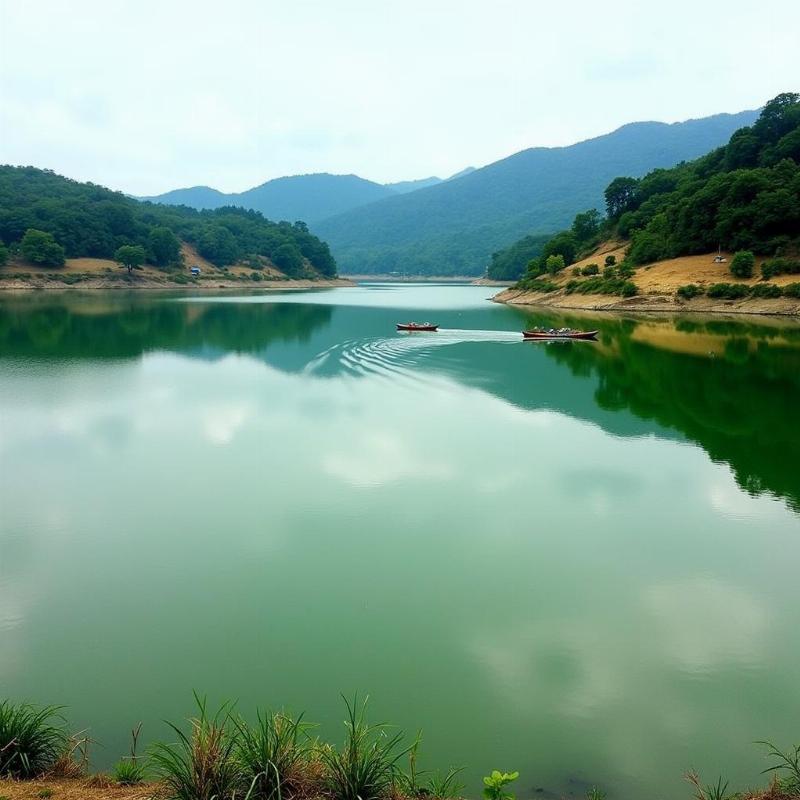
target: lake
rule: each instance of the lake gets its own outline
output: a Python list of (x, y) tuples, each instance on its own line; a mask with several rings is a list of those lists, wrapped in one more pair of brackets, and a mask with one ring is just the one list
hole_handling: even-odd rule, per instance
[[(767, 760), (753, 740), (770, 738), (783, 747), (797, 741), (800, 700), (800, 468), (800, 324), (768, 318), (638, 317), (545, 313), (487, 303), (488, 287), (374, 284), (334, 290), (267, 294), (31, 293), (0, 298), (0, 696), (66, 705), (73, 729), (91, 728), (94, 767), (107, 767), (127, 750), (130, 727), (143, 720), (143, 739), (168, 735), (162, 721), (191, 714), (194, 688), (216, 703), (284, 707), (321, 723), (320, 734), (341, 741), (345, 696), (370, 694), (370, 718), (423, 734), (423, 767), (460, 766), (471, 797), (490, 769), (519, 770), (518, 797), (582, 796), (595, 783), (615, 798), (687, 798), (683, 773), (694, 766), (709, 783), (722, 772), (736, 789), (759, 782)], [(597, 343), (523, 343), (519, 331), (532, 324), (600, 328)], [(394, 323), (411, 319), (439, 322), (438, 334), (397, 334)]]

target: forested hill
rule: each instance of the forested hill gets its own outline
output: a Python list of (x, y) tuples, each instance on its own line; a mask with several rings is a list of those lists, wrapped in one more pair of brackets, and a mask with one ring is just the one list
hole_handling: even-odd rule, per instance
[[(0, 166), (0, 241), (13, 252), (21, 250), (30, 260), (54, 266), (62, 265), (65, 258), (88, 257), (112, 260), (121, 246), (142, 247), (148, 263), (166, 267), (179, 261), (180, 241), (194, 245), (202, 256), (220, 267), (250, 259), (256, 266), (263, 257), (291, 277), (334, 277), (337, 266), (327, 245), (309, 231), (304, 223), (271, 222), (258, 212), (228, 207), (203, 211), (141, 202), (95, 184), (76, 182), (49, 171), (30, 167)], [(32, 258), (23, 250), (29, 244)]]
[[(629, 175), (615, 177), (604, 191), (606, 218), (595, 208), (577, 214), (571, 227), (552, 236), (546, 243), (536, 242), (539, 252), (528, 262), (525, 281), (534, 281), (548, 273), (553, 278), (572, 264), (590, 255), (602, 241), (627, 242), (625, 262), (616, 269), (633, 279), (635, 267), (659, 261), (722, 250), (739, 253), (728, 265), (733, 278), (752, 278), (756, 255), (773, 257), (762, 264), (761, 273), (765, 279), (784, 273), (800, 274), (800, 93), (783, 93), (767, 103), (752, 126), (746, 126), (733, 133), (728, 143), (697, 159), (669, 169), (655, 169), (640, 179)], [(513, 246), (495, 256), (489, 272), (506, 277), (510, 266), (520, 270), (519, 260), (529, 254), (531, 243), (523, 238)], [(595, 289), (603, 289), (597, 277)], [(581, 289), (576, 279), (573, 290)]]
[(352, 175), (337, 175), (321, 173), (277, 178), (240, 193), (226, 194), (205, 186), (174, 190), (158, 196), (139, 198), (161, 204), (184, 205), (198, 209), (212, 209), (224, 206), (237, 206), (258, 211), (271, 219), (294, 221), (302, 220), (310, 224), (351, 209), (396, 194), (395, 189)]
[(748, 111), (737, 114), (724, 114), (670, 125), (656, 122), (633, 123), (603, 136), (566, 147), (528, 149), (454, 180), (396, 197), (390, 197), (315, 224), (311, 228), (328, 241), (344, 273), (482, 274), (492, 253), (526, 234), (551, 233), (568, 224), (580, 209), (602, 205), (604, 187), (618, 174), (640, 176), (657, 167), (668, 167), (699, 156), (724, 143), (736, 129), (753, 122), (758, 112)]

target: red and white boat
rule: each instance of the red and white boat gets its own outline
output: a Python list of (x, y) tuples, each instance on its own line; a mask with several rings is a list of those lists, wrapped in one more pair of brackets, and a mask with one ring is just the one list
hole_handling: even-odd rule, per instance
[(425, 331), (434, 332), (438, 330), (438, 325), (427, 322), (422, 323), (412, 322), (406, 323), (397, 323), (397, 331)]
[(545, 340), (557, 340), (568, 339), (591, 340), (596, 339), (598, 330), (586, 331), (582, 331), (571, 329), (538, 329), (522, 331), (524, 339)]

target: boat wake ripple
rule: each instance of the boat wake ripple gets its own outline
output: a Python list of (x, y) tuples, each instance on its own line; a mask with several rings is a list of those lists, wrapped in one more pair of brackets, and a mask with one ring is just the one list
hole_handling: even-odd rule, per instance
[(375, 375), (417, 381), (421, 379), (418, 369), (437, 349), (451, 345), (469, 342), (494, 342), (508, 344), (521, 342), (522, 338), (517, 331), (494, 331), (441, 329), (435, 333), (416, 332), (373, 339), (349, 340), (337, 344), (316, 356), (305, 368), (304, 372), (310, 374), (327, 374), (343, 372), (354, 375)]

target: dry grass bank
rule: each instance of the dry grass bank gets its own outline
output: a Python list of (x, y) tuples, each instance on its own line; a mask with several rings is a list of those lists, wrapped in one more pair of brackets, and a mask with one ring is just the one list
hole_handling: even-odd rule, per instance
[[(683, 257), (654, 263), (637, 269), (632, 279), (639, 291), (637, 295), (627, 298), (611, 295), (566, 294), (563, 290), (548, 293), (534, 292), (510, 288), (498, 293), (492, 300), (512, 304), (546, 306), (556, 308), (613, 311), (681, 311), (795, 315), (800, 314), (800, 299), (783, 297), (774, 299), (748, 298), (737, 300), (714, 299), (703, 296), (684, 301), (676, 295), (677, 288), (691, 283), (705, 288), (716, 283), (733, 283), (752, 286), (760, 282), (758, 267), (754, 278), (743, 280), (733, 278), (728, 270), (732, 253), (723, 253), (727, 263), (714, 263), (715, 253)], [(626, 245), (619, 242), (609, 242), (600, 246), (592, 255), (577, 262), (554, 276), (544, 277), (563, 288), (574, 277), (573, 270), (597, 263), (601, 270), (606, 256), (614, 255), (618, 263), (623, 260)], [(798, 275), (780, 275), (771, 278), (769, 282), (781, 286), (798, 282)]]

